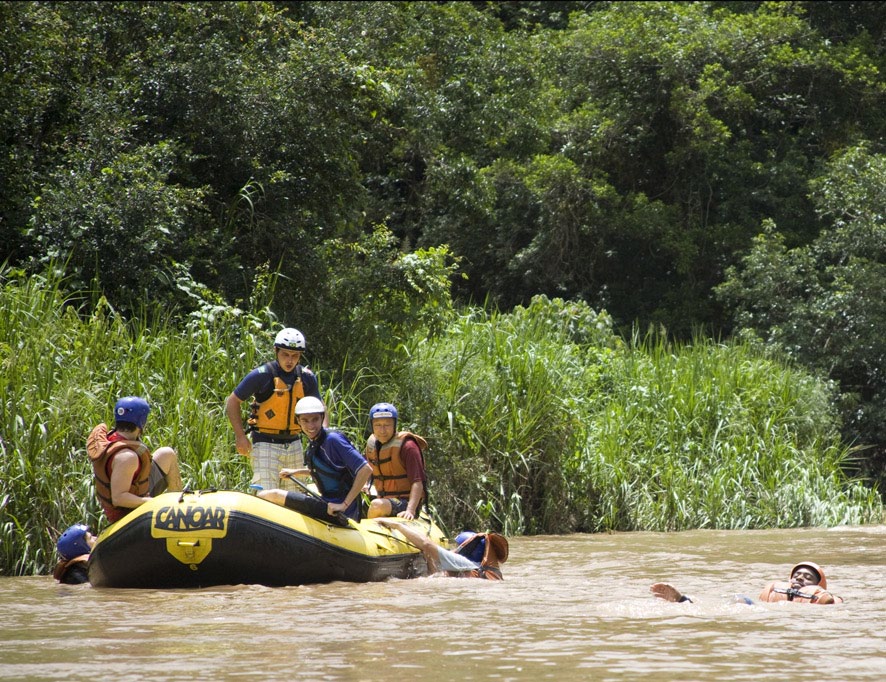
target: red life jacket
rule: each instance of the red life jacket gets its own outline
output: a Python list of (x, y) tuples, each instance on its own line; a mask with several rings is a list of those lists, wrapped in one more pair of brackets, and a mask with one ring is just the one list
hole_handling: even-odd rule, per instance
[(111, 490), (111, 462), (116, 454), (125, 449), (134, 451), (138, 457), (138, 466), (132, 480), (129, 492), (138, 496), (146, 496), (149, 492), (149, 486), (151, 466), (151, 453), (145, 444), (138, 440), (128, 440), (123, 438), (115, 431), (109, 432), (106, 424), (102, 423), (94, 428), (87, 440), (87, 451), (93, 467), (96, 495), (109, 521), (113, 523), (129, 513), (131, 509), (113, 505)]
[[(81, 576), (86, 576), (86, 570), (89, 557), (89, 553), (72, 558), (70, 561), (60, 560), (56, 566), (53, 573), (54, 578), (61, 583), (70, 584), (77, 584), (83, 582)], [(72, 569), (81, 569), (73, 573)]]

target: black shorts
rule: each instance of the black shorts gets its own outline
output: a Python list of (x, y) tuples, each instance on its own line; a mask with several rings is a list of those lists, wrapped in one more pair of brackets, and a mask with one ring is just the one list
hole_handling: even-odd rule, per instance
[(152, 460), (149, 482), (149, 495), (154, 498), (167, 490), (168, 486), (166, 475), (157, 463)]
[[(409, 498), (395, 498), (385, 498), (391, 505), (391, 510), (390, 515), (395, 516), (402, 512), (406, 511), (408, 507)], [(424, 499), (423, 498), (415, 512), (415, 516), (419, 516), (424, 504)]]
[(343, 513), (337, 517), (329, 516), (328, 511), (327, 502), (312, 496), (307, 495), (298, 491), (287, 491), (284, 503), (285, 507), (326, 523), (331, 523), (347, 527), (349, 526), (347, 518)]
[(386, 498), (391, 505), (391, 515), (395, 516), (401, 512), (406, 511), (408, 507), (408, 498)]

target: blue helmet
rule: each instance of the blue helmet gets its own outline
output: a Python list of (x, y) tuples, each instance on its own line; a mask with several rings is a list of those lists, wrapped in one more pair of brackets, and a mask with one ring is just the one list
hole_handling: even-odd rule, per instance
[(86, 539), (86, 535), (89, 531), (87, 526), (82, 524), (77, 524), (68, 528), (59, 538), (57, 542), (57, 549), (59, 554), (63, 560), (69, 561), (81, 555), (90, 553), (91, 549)]
[(377, 418), (393, 418), (395, 427), (398, 419), (398, 412), (395, 406), (391, 403), (381, 402), (372, 406), (369, 411), (369, 417), (371, 421)]
[(474, 536), (476, 532), (469, 530), (464, 530), (456, 536), (455, 541), (456, 546), (459, 546)]
[(150, 409), (147, 401), (140, 397), (130, 396), (121, 398), (116, 403), (114, 412), (116, 422), (126, 422), (134, 424), (143, 430), (145, 426)]
[(457, 553), (461, 554), (475, 563), (479, 564), (482, 563), (486, 542), (486, 538), (473, 531), (467, 530), (461, 532), (455, 539)]

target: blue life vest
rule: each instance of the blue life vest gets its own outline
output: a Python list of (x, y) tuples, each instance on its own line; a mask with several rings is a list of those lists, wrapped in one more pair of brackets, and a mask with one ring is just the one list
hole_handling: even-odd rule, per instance
[(354, 482), (353, 476), (346, 466), (334, 466), (326, 452), (324, 445), (327, 439), (328, 432), (324, 429), (322, 435), (316, 441), (311, 441), (304, 455), (305, 465), (309, 470), (322, 496), (327, 499), (336, 500), (342, 500), (346, 497)]

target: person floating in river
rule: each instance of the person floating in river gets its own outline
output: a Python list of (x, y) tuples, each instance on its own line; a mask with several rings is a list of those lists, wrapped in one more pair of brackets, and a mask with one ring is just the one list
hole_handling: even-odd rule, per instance
[(407, 540), (421, 550), (428, 566), (428, 573), (432, 575), (439, 573), (451, 577), (482, 578), (492, 580), (503, 580), (501, 565), (506, 562), (509, 554), (508, 540), (503, 536), (495, 532), (479, 533), (464, 531), (455, 538), (456, 548), (453, 552), (436, 544), (427, 536), (404, 524), (389, 518), (377, 518), (376, 522), (387, 528), (401, 532)]
[(294, 510), (316, 519), (346, 526), (350, 524), (349, 520), (359, 521), (361, 513), (361, 493), (372, 473), (372, 467), (342, 432), (324, 429), (326, 409), (321, 400), (312, 396), (305, 396), (295, 404), (295, 413), (302, 431), (311, 441), (304, 454), (305, 468), (282, 468), (279, 474), (281, 478), (310, 476), (321, 492), (318, 496), (280, 489), (261, 490), (257, 493), (259, 497)]
[(369, 505), (368, 518), (396, 516), (409, 520), (415, 519), (426, 499), (427, 481), (422, 450), (427, 448), (427, 443), (421, 436), (405, 431), (397, 432), (398, 412), (394, 404), (381, 402), (371, 406), (369, 413), (372, 432), (367, 441), (365, 456), (373, 468), (373, 482), (377, 496)]
[(59, 560), (53, 572), (55, 579), (64, 584), (80, 584), (88, 582), (87, 565), (89, 555), (96, 540), (85, 524), (75, 524), (67, 529), (59, 538), (57, 542), (57, 549), (59, 556)]
[(119, 398), (114, 408), (115, 428), (109, 432), (104, 422), (94, 427), (87, 440), (87, 452), (93, 467), (96, 495), (108, 520), (114, 523), (151, 498), (167, 491), (182, 491), (182, 483), (177, 453), (172, 447), (162, 447), (153, 452), (141, 441), (150, 409), (146, 400), (136, 395)]
[[(774, 581), (767, 584), (759, 595), (759, 600), (765, 602), (774, 602), (789, 601), (824, 605), (844, 602), (842, 598), (833, 594), (827, 590), (827, 578), (822, 568), (814, 562), (804, 561), (793, 566), (789, 573), (789, 581)], [(655, 583), (649, 588), (655, 597), (673, 602), (693, 602), (691, 598), (677, 590), (673, 585), (666, 583)], [(748, 597), (738, 595), (736, 600), (748, 603), (753, 603)]]

